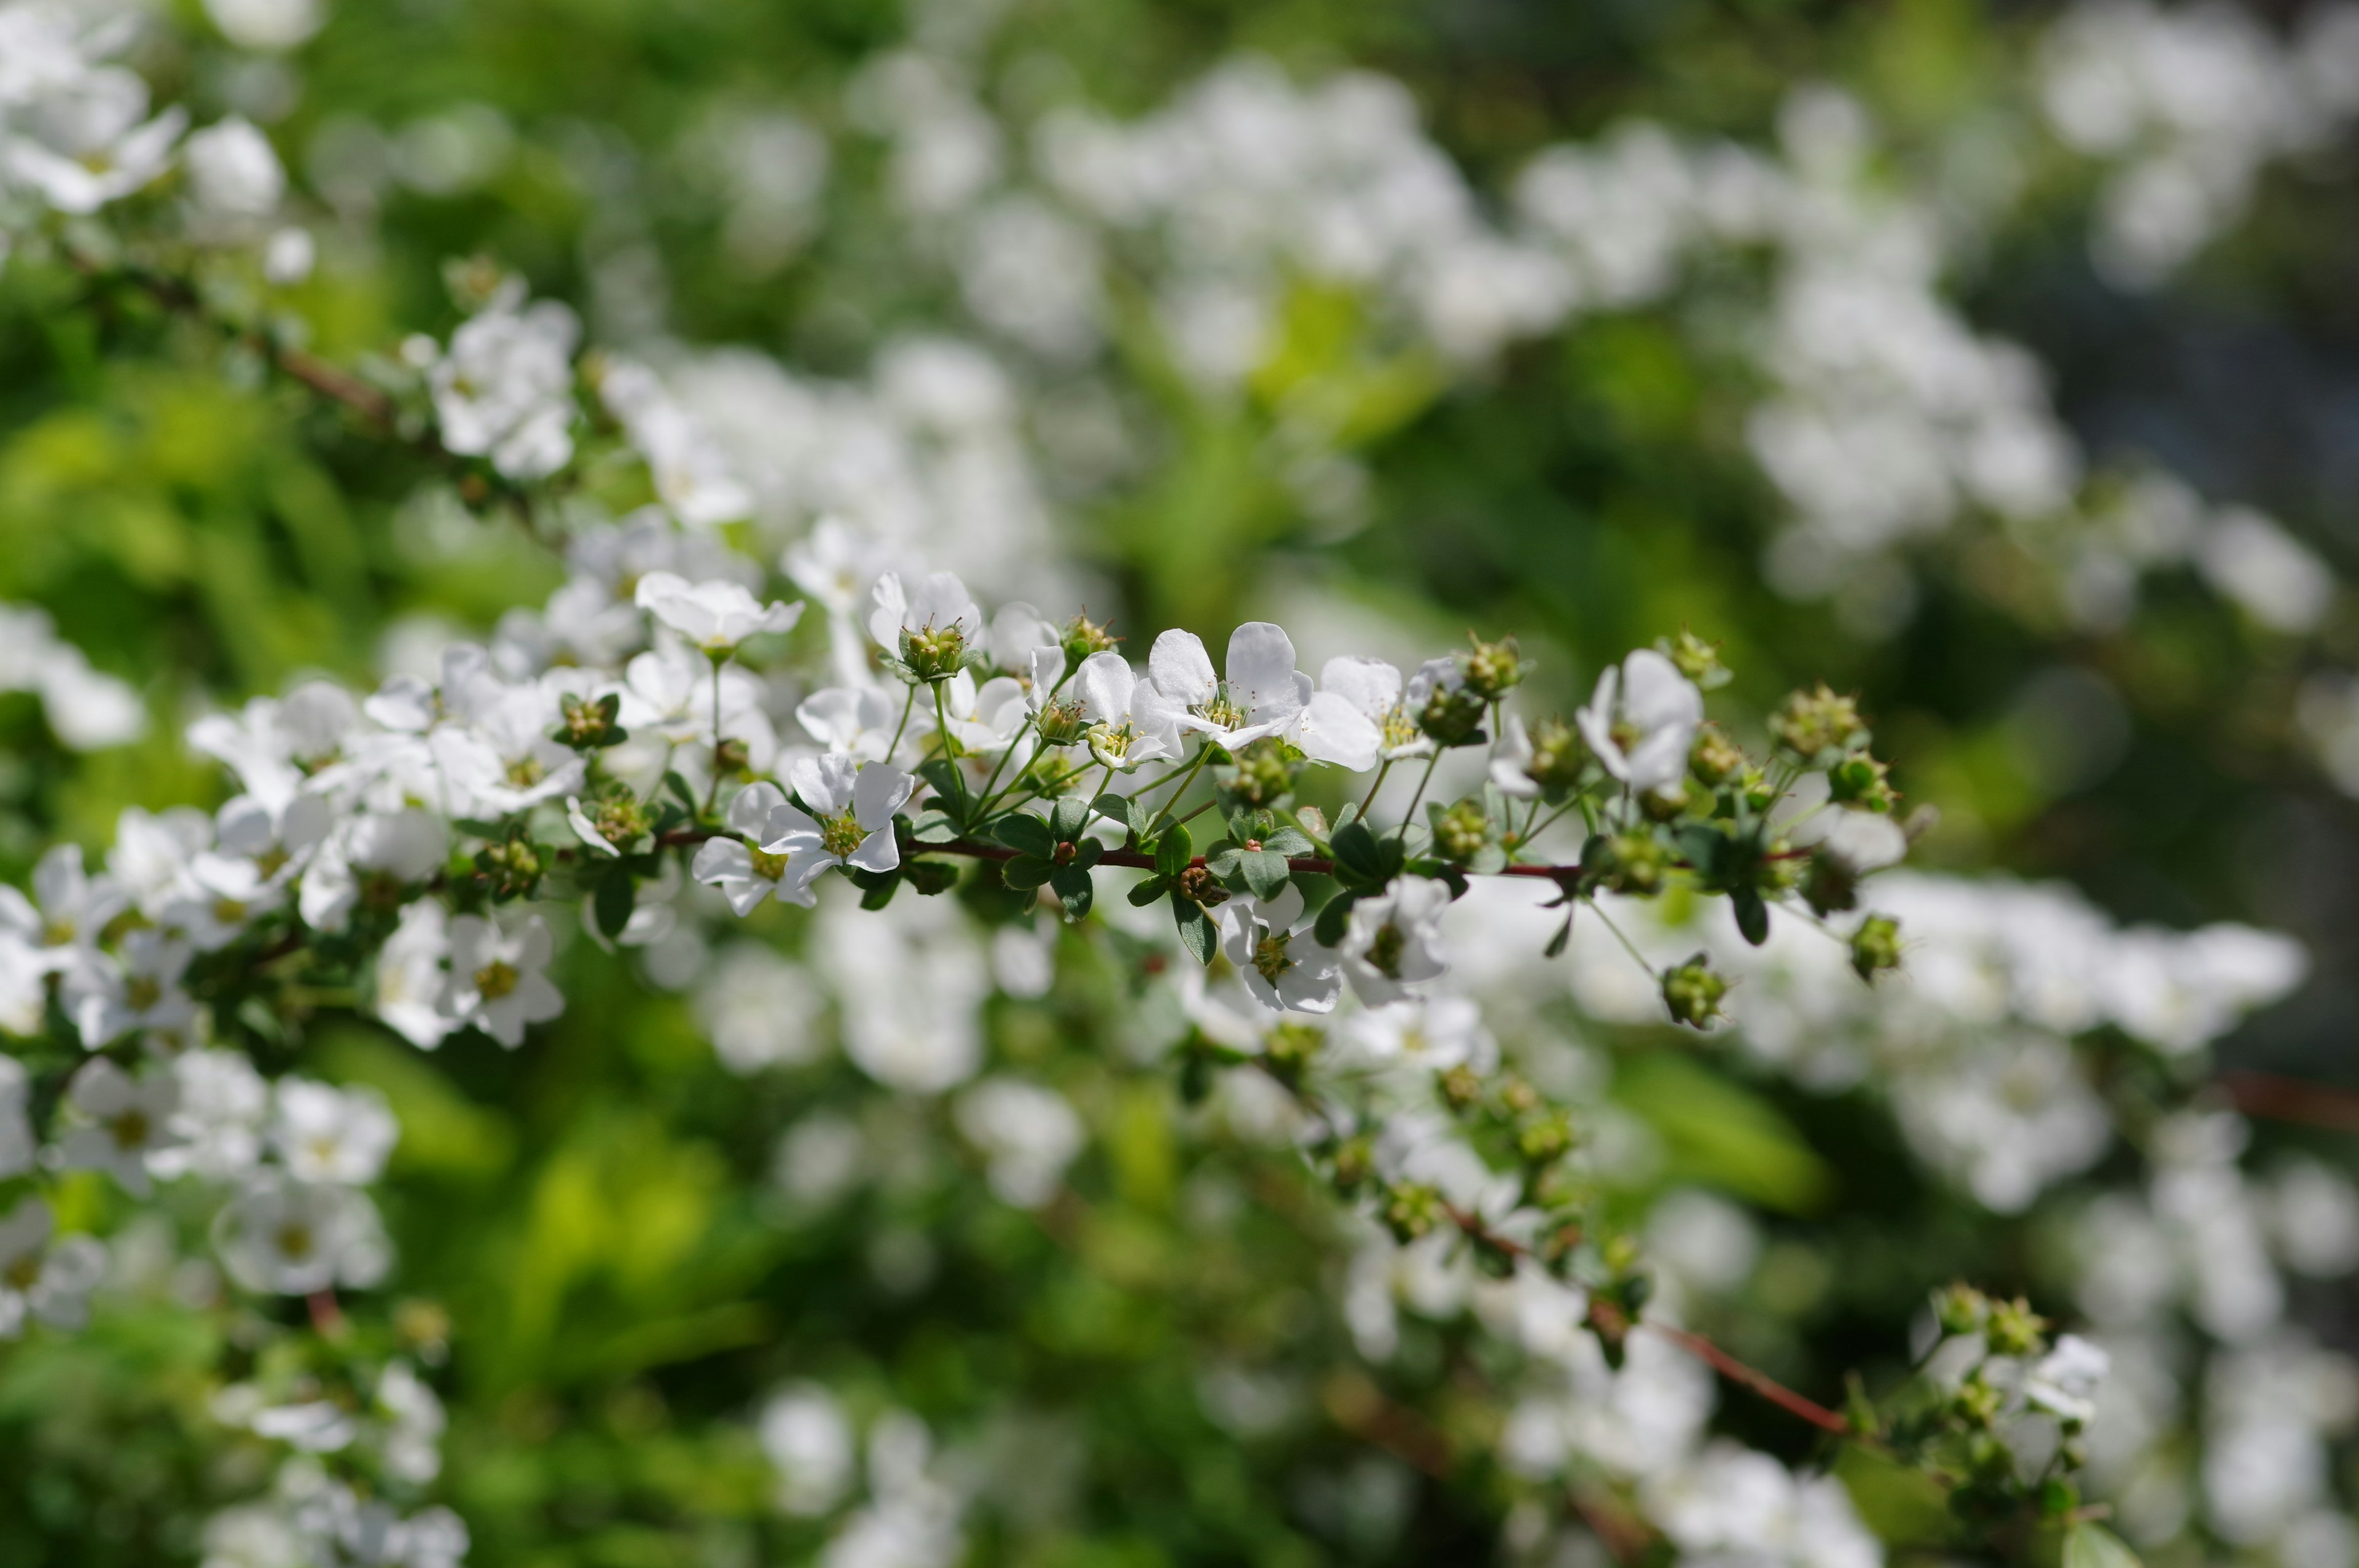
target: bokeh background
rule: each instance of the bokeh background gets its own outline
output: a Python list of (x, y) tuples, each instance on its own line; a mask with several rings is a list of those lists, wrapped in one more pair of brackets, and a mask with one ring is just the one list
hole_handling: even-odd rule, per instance
[[(756, 486), (779, 515), (898, 505), (924, 514), (978, 586), (1151, 628), (1283, 619), (1314, 658), (1375, 639), (1385, 652), (1514, 631), (1568, 707), (1608, 658), (1685, 624), (1721, 644), (1745, 709), (1816, 678), (1859, 693), (1908, 801), (1939, 808), (1923, 864), (2066, 881), (2122, 923), (2245, 922), (2293, 934), (2312, 956), (2307, 985), (2218, 1045), (2217, 1064), (2358, 1087), (2359, 839), (2354, 503), (2359, 496), (2359, 47), (2323, 7), (1894, 3), (919, 0), (332, 0), (312, 37), (270, 33), (307, 6), (223, 2), (144, 34), (135, 60), (165, 94), (261, 123), (290, 168), (322, 265), (294, 298), (320, 354), (353, 363), (460, 320), (449, 259), (487, 256), (582, 312), (592, 340), (664, 366), (766, 470)], [(863, 1123), (872, 1150), (922, 1150), (929, 1123), (832, 1059), (745, 1078), (718, 1066), (690, 1005), (576, 951), (566, 1018), (529, 1052), (449, 1049), (429, 1065), (370, 1025), (323, 1018), (299, 1046), (309, 1069), (384, 1088), (405, 1130), (385, 1196), (408, 1298), (449, 1331), (447, 1494), (475, 1530), (474, 1563), (737, 1564), (804, 1561), (818, 1528), (777, 1514), (748, 1410), (790, 1376), (961, 1423), (1034, 1484), (970, 1533), (973, 1560), (1043, 1564), (1459, 1563), (1501, 1553), (1504, 1493), (1479, 1466), (1446, 1484), (1378, 1455), (1332, 1412), (1367, 1384), (1320, 1291), (1331, 1220), (1283, 1155), (1176, 1132), (1173, 1075), (1113, 1046), (1114, 972), (987, 1006), (994, 1055), (1050, 1075), (1098, 1132), (1071, 1207), (1025, 1217), (911, 1154), (842, 1204), (807, 1212), (777, 1173), (779, 1132), (820, 1107)], [(0, 271), (0, 600), (36, 606), (158, 719), (136, 746), (68, 751), (30, 692), (0, 699), (0, 873), (17, 881), (55, 835), (103, 846), (125, 805), (216, 804), (223, 785), (179, 744), (179, 719), (321, 672), (366, 684), (449, 628), (482, 633), (562, 581), (561, 564), (193, 326), (119, 297), (86, 311), (70, 273)], [(1802, 1387), (1905, 1363), (1910, 1303), (1961, 1271), (2004, 1289), (2037, 1280), (2042, 1221), (1987, 1212), (1922, 1172), (1869, 1095), (1812, 1091), (1726, 1056), (1629, 1077), (1626, 1103), (1694, 1154), (1668, 1175), (1745, 1207), (1763, 1264), (1717, 1308), (1726, 1337)], [(211, 1370), (236, 1354), (236, 1319), (120, 1305), (82, 1338), (0, 1362), (0, 1536), (13, 1563), (191, 1562), (204, 1507), (255, 1479), (203, 1432)], [(1292, 1370), (1280, 1413), (1223, 1420), (1207, 1371), (1271, 1357)], [(1929, 1505), (1899, 1481), (1854, 1476), (1864, 1512), (1899, 1541)], [(2345, 1285), (2311, 1285), (2294, 1308), (2321, 1345), (2359, 1344)], [(1723, 1426), (1790, 1460), (1811, 1448), (1775, 1411), (1727, 1403)], [(1436, 1327), (1408, 1383), (1447, 1407), (1459, 1331)], [(2335, 1134), (2271, 1125), (2267, 1144), (2348, 1165)], [(2156, 1561), (2279, 1561), (2195, 1532)]]

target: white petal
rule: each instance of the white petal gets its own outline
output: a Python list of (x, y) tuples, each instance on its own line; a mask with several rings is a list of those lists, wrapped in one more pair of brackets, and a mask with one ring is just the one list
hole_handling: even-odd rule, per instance
[(1295, 651), (1285, 630), (1271, 622), (1253, 622), (1239, 625), (1232, 634), (1226, 655), (1226, 668), (1232, 698), (1256, 719), (1292, 713), (1302, 701), (1296, 683)]
[(1182, 706), (1195, 706), (1210, 701), (1216, 692), (1218, 679), (1201, 641), (1193, 633), (1174, 628), (1159, 634), (1150, 652), (1148, 665), (1150, 679), (1161, 693)]

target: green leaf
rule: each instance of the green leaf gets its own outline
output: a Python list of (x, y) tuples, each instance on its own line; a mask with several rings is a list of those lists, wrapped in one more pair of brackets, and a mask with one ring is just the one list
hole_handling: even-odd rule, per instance
[(1127, 797), (1108, 794), (1098, 795), (1091, 804), (1091, 809), (1098, 815), (1114, 822), (1128, 832), (1134, 829), (1133, 804)]
[(1045, 860), (1053, 854), (1057, 840), (1048, 823), (1036, 816), (1018, 811), (1002, 818), (994, 825), (994, 836), (998, 842), (1023, 854)]
[(1156, 902), (1172, 890), (1169, 878), (1152, 877), (1135, 884), (1126, 895), (1130, 903), (1136, 907), (1144, 907)]
[(1340, 832), (1358, 821), (1361, 815), (1360, 808), (1356, 802), (1347, 804), (1342, 808), (1331, 828), (1331, 832)]
[(495, 840), (504, 839), (507, 835), (506, 826), (499, 822), (483, 819), (466, 818), (451, 818), (451, 826), (473, 837)]
[(1380, 891), (1399, 871), (1402, 859), (1399, 844), (1391, 838), (1379, 839), (1364, 822), (1354, 821), (1337, 829), (1331, 840), (1337, 880), (1348, 890), (1371, 892)]
[(1571, 932), (1572, 917), (1570, 912), (1544, 951), (1544, 957), (1551, 959), (1560, 956), (1565, 950)]
[(1699, 1062), (1669, 1052), (1650, 1052), (1616, 1061), (1611, 1098), (1647, 1124), (1662, 1141), (1667, 1179), (1701, 1183), (1783, 1213), (1805, 1214), (1821, 1211), (1836, 1195), (1836, 1173), (1788, 1119), (1767, 1100)]
[(915, 771), (932, 788), (942, 802), (951, 803), (943, 808), (950, 809), (954, 806), (963, 811), (963, 783), (953, 762), (947, 758), (933, 757), (919, 764)]
[(1238, 859), (1246, 883), (1256, 897), (1266, 902), (1276, 898), (1286, 886), (1289, 871), (1286, 856), (1265, 849), (1260, 851), (1245, 851)]
[(1321, 910), (1313, 929), (1314, 939), (1321, 945), (1332, 948), (1340, 945), (1349, 927), (1351, 910), (1361, 895), (1345, 891), (1330, 900)]
[(1184, 946), (1201, 963), (1209, 965), (1218, 944), (1217, 930), (1212, 919), (1200, 906), (1176, 892), (1170, 895), (1179, 934)]
[(1479, 875), (1496, 875), (1505, 870), (1508, 860), (1504, 849), (1496, 844), (1485, 843), (1467, 863), (1466, 869), (1472, 873)]
[(1768, 912), (1757, 889), (1749, 886), (1737, 889), (1730, 896), (1740, 932), (1750, 945), (1759, 946), (1765, 943), (1769, 934)]
[(959, 874), (958, 868), (941, 861), (931, 860), (913, 860), (903, 862), (900, 869), (904, 878), (920, 894), (929, 896), (938, 895), (950, 890), (956, 883)]
[(2135, 1552), (2116, 1535), (2099, 1524), (2083, 1522), (2074, 1525), (2067, 1531), (2062, 1556), (2062, 1568), (2141, 1568), (2141, 1561)]
[(1176, 877), (1189, 868), (1193, 857), (1193, 845), (1185, 825), (1174, 824), (1165, 831), (1157, 843), (1155, 850), (1155, 869), (1162, 877)]
[(1093, 879), (1087, 871), (1073, 865), (1057, 870), (1049, 879), (1069, 920), (1077, 922), (1088, 915), (1093, 898)]
[(1235, 843), (1225, 840), (1211, 849), (1206, 857), (1206, 866), (1215, 876), (1226, 881), (1236, 875), (1244, 852)]
[(1027, 854), (1020, 854), (1002, 865), (1002, 878), (1008, 887), (1021, 891), (1035, 889), (1049, 881), (1058, 869), (1048, 858)]
[(1090, 804), (1071, 796), (1055, 802), (1049, 821), (1055, 838), (1068, 842), (1078, 840), (1087, 824), (1091, 810)]
[(1264, 849), (1284, 857), (1309, 856), (1315, 847), (1311, 839), (1297, 828), (1289, 827), (1281, 827), (1261, 840)]
[(1069, 869), (1086, 871), (1093, 868), (1100, 861), (1104, 852), (1104, 845), (1094, 839), (1082, 839), (1073, 845), (1074, 855), (1068, 864)]
[(950, 814), (935, 806), (929, 806), (919, 813), (912, 826), (910, 836), (913, 841), (921, 844), (944, 844), (955, 841), (961, 835), (959, 825)]
[(861, 871), (851, 871), (852, 880), (864, 890), (860, 906), (864, 910), (880, 910), (888, 905), (904, 880), (902, 869), (897, 868), (894, 871), (881, 873)]
[(597, 887), (593, 902), (593, 913), (598, 930), (610, 939), (619, 936), (629, 922), (636, 905), (636, 881), (628, 873), (619, 871), (607, 877)]
[(700, 804), (684, 777), (676, 771), (667, 771), (664, 776), (664, 784), (682, 804), (692, 818), (700, 809)]

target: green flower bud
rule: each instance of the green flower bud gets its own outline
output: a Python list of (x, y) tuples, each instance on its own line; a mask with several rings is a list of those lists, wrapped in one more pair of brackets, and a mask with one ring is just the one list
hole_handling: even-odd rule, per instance
[(2012, 1357), (2026, 1357), (2038, 1349), (2048, 1322), (2031, 1312), (2026, 1300), (2017, 1297), (2014, 1302), (1992, 1303), (1984, 1326), (1985, 1342), (1993, 1354)]
[(1583, 858), (1609, 891), (1644, 896), (1659, 892), (1669, 860), (1666, 851), (1652, 837), (1639, 834), (1625, 834), (1591, 842), (1596, 852)]
[(1440, 745), (1446, 747), (1455, 745), (1474, 732), (1483, 719), (1485, 705), (1465, 686), (1449, 689), (1437, 683), (1419, 718), (1419, 728)]
[(1257, 807), (1272, 806), (1291, 793), (1299, 764), (1289, 760), (1285, 744), (1273, 737), (1251, 742), (1237, 754), (1234, 767), (1226, 770), (1225, 790), (1236, 804)]
[(1479, 854), (1490, 839), (1493, 824), (1479, 800), (1471, 796), (1458, 802), (1439, 816), (1434, 826), (1435, 850), (1447, 860), (1464, 863)]
[(1466, 690), (1480, 701), (1488, 703), (1520, 683), (1525, 670), (1515, 638), (1508, 636), (1490, 644), (1474, 638), (1471, 652), (1459, 655)]
[(1899, 969), (1902, 960), (1901, 944), (1897, 921), (1887, 916), (1873, 915), (1863, 922), (1851, 939), (1852, 964), (1863, 980), (1872, 980), (1878, 972)]
[(966, 647), (963, 630), (954, 622), (944, 625), (903, 630), (900, 641), (901, 660), (919, 682), (947, 680), (957, 673), (965, 656)]
[(1062, 629), (1060, 639), (1061, 648), (1070, 665), (1076, 666), (1093, 654), (1114, 649), (1118, 642), (1104, 626), (1092, 622), (1083, 614), (1076, 614)]
[(1332, 1181), (1338, 1191), (1346, 1195), (1353, 1194), (1374, 1175), (1374, 1142), (1365, 1135), (1349, 1138), (1336, 1146), (1332, 1157)]
[(1951, 1398), (1951, 1411), (1954, 1417), (1967, 1426), (1977, 1429), (1988, 1429), (2003, 1407), (2004, 1397), (2000, 1390), (1981, 1379), (1978, 1374), (1965, 1380)]
[(1856, 906), (1859, 877), (1855, 869), (1838, 856), (1821, 854), (1810, 857), (1802, 881), (1803, 895), (1814, 912), (1822, 916), (1832, 913), (1847, 911)]
[(1725, 685), (1734, 677), (1719, 658), (1719, 644), (1704, 643), (1687, 628), (1683, 627), (1675, 638), (1658, 640), (1657, 648), (1669, 658), (1679, 672), (1702, 690), (1710, 691)]
[(1065, 698), (1047, 703), (1036, 718), (1036, 729), (1043, 743), (1049, 746), (1060, 746), (1072, 743), (1082, 739), (1087, 728), (1082, 704), (1078, 698)]
[(1588, 753), (1575, 727), (1560, 716), (1552, 716), (1535, 724), (1528, 732), (1533, 753), (1524, 772), (1545, 790), (1569, 790), (1578, 784)]
[(1810, 692), (1792, 692), (1782, 708), (1769, 719), (1770, 731), (1780, 746), (1802, 760), (1812, 761), (1832, 753), (1841, 753), (1866, 741), (1867, 729), (1859, 713), (1855, 697), (1837, 696), (1822, 681)]
[(1888, 764), (1862, 753), (1846, 758), (1829, 769), (1827, 775), (1832, 797), (1835, 802), (1857, 804), (1877, 812), (1890, 812), (1901, 796), (1888, 784)]
[(486, 846), (474, 858), (478, 871), (491, 881), (495, 896), (504, 900), (529, 895), (547, 871), (546, 863), (538, 848), (527, 839), (519, 837)]
[(1453, 1111), (1463, 1112), (1479, 1101), (1483, 1087), (1481, 1078), (1467, 1065), (1460, 1064), (1436, 1075), (1437, 1090)]
[(1705, 724), (1699, 730), (1690, 753), (1690, 770), (1693, 776), (1708, 789), (1714, 789), (1741, 773), (1747, 764), (1745, 755), (1714, 724)]
[(1981, 1332), (1989, 1312), (1989, 1302), (1983, 1292), (1962, 1282), (1956, 1282), (1935, 1293), (1933, 1304), (1938, 1324), (1943, 1335), (1954, 1336)]
[(1573, 1133), (1569, 1118), (1562, 1110), (1527, 1124), (1516, 1133), (1516, 1148), (1519, 1155), (1527, 1164), (1541, 1165), (1558, 1160), (1570, 1152), (1573, 1144)]
[(613, 744), (624, 738), (615, 722), (619, 706), (619, 693), (611, 693), (595, 700), (571, 696), (563, 697), (560, 703), (561, 720), (552, 738), (577, 750), (592, 750)]
[(1443, 1217), (1442, 1195), (1430, 1185), (1402, 1183), (1390, 1187), (1382, 1219), (1398, 1241), (1405, 1245), (1430, 1233)]
[(1666, 970), (1662, 977), (1662, 995), (1673, 1021), (1701, 1030), (1708, 1030), (1714, 1020), (1721, 1015), (1720, 1004), (1730, 988), (1730, 982), (1711, 970), (1707, 955), (1699, 952), (1684, 964)]

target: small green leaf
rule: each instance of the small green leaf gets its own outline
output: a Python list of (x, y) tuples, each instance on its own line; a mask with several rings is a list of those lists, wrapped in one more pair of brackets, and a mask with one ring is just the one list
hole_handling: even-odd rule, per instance
[(684, 806), (692, 817), (699, 810), (699, 803), (690, 787), (683, 776), (676, 771), (668, 771), (664, 776), (664, 784)]
[(1565, 919), (1544, 950), (1544, 957), (1552, 959), (1560, 956), (1565, 951), (1571, 931), (1572, 916), (1569, 911)]
[(451, 825), (469, 836), (494, 840), (506, 838), (507, 831), (504, 824), (491, 820), (470, 818), (452, 818)]
[(919, 764), (915, 771), (935, 792), (947, 809), (963, 802), (963, 783), (953, 762), (944, 757), (933, 757)]
[(938, 895), (950, 890), (958, 881), (958, 868), (939, 860), (913, 860), (903, 862), (900, 869), (904, 878), (920, 894), (929, 896)]
[(864, 910), (880, 910), (888, 905), (904, 880), (901, 869), (897, 868), (894, 871), (880, 873), (862, 871), (851, 872), (852, 880), (864, 890), (860, 906)]
[(2067, 1532), (2062, 1557), (2062, 1568), (2142, 1568), (2141, 1561), (2135, 1552), (2117, 1536), (2101, 1525), (2084, 1522), (2073, 1525)]
[(636, 881), (625, 872), (618, 871), (605, 878), (597, 888), (593, 902), (593, 914), (599, 931), (610, 939), (618, 937), (629, 923), (636, 904)]
[(1073, 845), (1074, 855), (1068, 864), (1068, 868), (1086, 872), (1099, 862), (1104, 852), (1104, 845), (1094, 839), (1082, 839)]
[(994, 824), (993, 832), (998, 842), (1023, 854), (1045, 860), (1053, 854), (1057, 840), (1048, 823), (1037, 816), (1019, 812), (1006, 816)]
[(1507, 863), (1507, 858), (1503, 848), (1496, 844), (1487, 843), (1480, 848), (1467, 863), (1467, 870), (1476, 875), (1495, 875), (1504, 871)]
[(1199, 905), (1175, 892), (1171, 896), (1179, 935), (1184, 946), (1201, 963), (1209, 965), (1218, 944), (1217, 930), (1212, 921)]
[(1215, 876), (1226, 881), (1234, 877), (1237, 872), (1244, 852), (1235, 843), (1225, 840), (1211, 849), (1206, 857), (1206, 866)]
[(921, 844), (944, 844), (955, 841), (961, 835), (958, 822), (946, 812), (936, 806), (929, 806), (919, 813), (912, 825), (910, 836), (913, 841)]
[(1189, 868), (1193, 857), (1192, 842), (1185, 825), (1175, 824), (1167, 828), (1157, 843), (1155, 850), (1155, 865), (1159, 876), (1175, 877)]
[(1321, 945), (1332, 948), (1339, 946), (1349, 927), (1351, 911), (1360, 895), (1346, 891), (1330, 900), (1320, 911), (1313, 931), (1314, 939)]
[(1091, 810), (1090, 805), (1077, 798), (1068, 797), (1056, 802), (1049, 820), (1052, 832), (1058, 840), (1077, 841), (1087, 824)]
[(1281, 827), (1261, 840), (1265, 849), (1275, 852), (1283, 857), (1304, 856), (1310, 855), (1315, 847), (1311, 839), (1297, 828), (1289, 827)]
[(1007, 886), (1020, 891), (1035, 889), (1049, 881), (1057, 870), (1052, 861), (1044, 857), (1027, 854), (1021, 854), (1003, 864), (1002, 877)]
[(1768, 912), (1757, 889), (1749, 886), (1736, 889), (1731, 896), (1733, 907), (1740, 932), (1750, 945), (1759, 946), (1765, 943), (1769, 934)]
[(1390, 839), (1379, 840), (1365, 823), (1354, 820), (1337, 828), (1331, 839), (1336, 879), (1351, 891), (1379, 892), (1398, 869), (1399, 847)]
[(1156, 902), (1172, 890), (1169, 879), (1161, 877), (1152, 877), (1135, 884), (1125, 895), (1134, 906), (1144, 907)]
[(1256, 897), (1265, 902), (1275, 899), (1287, 884), (1289, 870), (1286, 856), (1265, 849), (1260, 851), (1245, 851), (1238, 859), (1247, 885)]
[(1077, 922), (1088, 915), (1093, 899), (1093, 880), (1087, 871), (1071, 866), (1057, 870), (1050, 878), (1050, 884), (1062, 904), (1067, 919)]
[(1098, 815), (1114, 822), (1128, 832), (1134, 828), (1133, 804), (1127, 797), (1108, 794), (1098, 795), (1091, 804), (1091, 809)]

